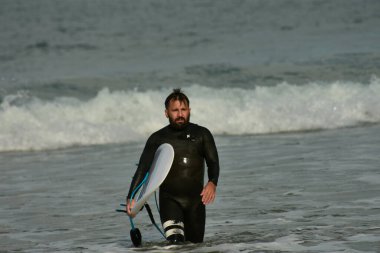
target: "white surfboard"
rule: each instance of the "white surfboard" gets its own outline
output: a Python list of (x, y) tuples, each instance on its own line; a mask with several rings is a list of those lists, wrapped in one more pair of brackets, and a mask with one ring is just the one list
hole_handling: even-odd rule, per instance
[(144, 184), (137, 198), (135, 198), (135, 203), (131, 211), (132, 214), (135, 215), (138, 213), (149, 198), (159, 187), (162, 184), (169, 172), (174, 158), (174, 149), (169, 143), (165, 143), (160, 145), (156, 151), (152, 164), (150, 168), (149, 173), (147, 180)]

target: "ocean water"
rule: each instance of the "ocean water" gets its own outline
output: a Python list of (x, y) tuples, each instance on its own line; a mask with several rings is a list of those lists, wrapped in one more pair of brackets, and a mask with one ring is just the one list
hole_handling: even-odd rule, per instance
[[(351, 252), (380, 252), (380, 134), (380, 2), (375, 0), (300, 1), (292, 0), (149, 1), (102, 1), (98, 0), (36, 1), (0, 0), (0, 252)], [(207, 127), (214, 134), (220, 157), (221, 171), (216, 202), (208, 207), (205, 242), (197, 245), (168, 246), (143, 212), (134, 220), (144, 236), (142, 248), (134, 248), (129, 238), (130, 225), (127, 217), (115, 211), (123, 201), (147, 136), (167, 124), (162, 103), (172, 88), (181, 87), (191, 100), (191, 121)]]

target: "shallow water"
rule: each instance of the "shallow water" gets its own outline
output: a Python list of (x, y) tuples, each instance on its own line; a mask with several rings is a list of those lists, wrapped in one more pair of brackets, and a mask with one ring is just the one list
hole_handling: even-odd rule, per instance
[[(138, 252), (142, 251), (159, 252), (366, 252), (379, 252), (380, 213), (380, 177), (378, 171), (380, 138), (378, 134), (380, 126), (375, 125), (364, 127), (315, 132), (269, 135), (235, 136), (217, 136), (216, 141), (219, 149), (222, 169), (216, 202), (208, 208), (205, 242), (198, 245), (168, 247), (161, 236), (150, 223), (145, 211), (134, 220), (144, 236), (142, 248), (134, 248), (129, 238), (130, 225), (126, 216), (114, 211), (123, 200), (143, 143), (70, 148), (52, 151), (0, 153), (2, 167), (0, 207), (1, 213), (1, 249), (7, 251), (38, 252)], [(154, 199), (149, 202), (154, 207)], [(157, 211), (153, 211), (158, 221)]]

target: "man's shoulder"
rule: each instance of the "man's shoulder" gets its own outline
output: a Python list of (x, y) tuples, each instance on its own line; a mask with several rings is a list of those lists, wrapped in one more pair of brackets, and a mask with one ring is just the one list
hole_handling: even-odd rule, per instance
[(150, 135), (150, 138), (152, 138), (160, 136), (163, 134), (165, 134), (167, 132), (168, 126), (164, 126), (166, 127), (163, 127), (160, 129), (154, 132)]
[(208, 128), (205, 127), (194, 123), (190, 123), (189, 127), (192, 129), (193, 129), (198, 132), (207, 134), (211, 134), (211, 133)]

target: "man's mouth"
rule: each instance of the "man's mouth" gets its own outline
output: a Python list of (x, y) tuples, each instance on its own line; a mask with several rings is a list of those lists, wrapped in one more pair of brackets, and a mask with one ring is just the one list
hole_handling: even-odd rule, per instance
[(180, 121), (184, 122), (186, 120), (182, 117), (180, 117), (176, 119), (175, 122), (182, 122)]

